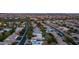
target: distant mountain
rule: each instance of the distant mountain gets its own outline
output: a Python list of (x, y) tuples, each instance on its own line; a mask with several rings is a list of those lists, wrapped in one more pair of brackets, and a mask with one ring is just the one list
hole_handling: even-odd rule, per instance
[(53, 16), (79, 16), (79, 13), (0, 13), (0, 17), (5, 17), (18, 16), (28, 16), (26, 15), (32, 16), (30, 15), (37, 16), (42, 16), (46, 15)]

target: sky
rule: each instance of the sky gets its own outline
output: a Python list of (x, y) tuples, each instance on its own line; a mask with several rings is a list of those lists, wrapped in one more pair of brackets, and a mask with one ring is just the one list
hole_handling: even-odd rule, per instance
[(79, 4), (78, 0), (0, 0), (0, 13), (79, 13), (79, 8), (77, 7), (79, 7), (78, 3)]

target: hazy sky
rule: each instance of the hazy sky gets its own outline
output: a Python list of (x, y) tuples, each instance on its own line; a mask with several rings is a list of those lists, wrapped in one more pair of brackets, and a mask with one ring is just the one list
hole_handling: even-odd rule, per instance
[(65, 12), (70, 13), (75, 12), (73, 13), (79, 12), (79, 4), (78, 0), (0, 0), (0, 13), (6, 13), (4, 12), (9, 13), (41, 13), (39, 12), (44, 13), (58, 13), (56, 12), (60, 13), (64, 13)]

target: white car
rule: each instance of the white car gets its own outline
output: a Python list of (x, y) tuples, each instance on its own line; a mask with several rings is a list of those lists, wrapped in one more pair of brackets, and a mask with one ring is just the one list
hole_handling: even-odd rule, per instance
[(35, 40), (31, 40), (33, 46), (34, 45), (41, 45), (42, 43), (43, 42), (39, 39), (33, 39)]

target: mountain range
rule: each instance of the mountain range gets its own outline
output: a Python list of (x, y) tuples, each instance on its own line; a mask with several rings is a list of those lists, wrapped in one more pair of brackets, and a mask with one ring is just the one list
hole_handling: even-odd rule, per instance
[(53, 16), (79, 16), (79, 13), (0, 13), (0, 17), (4, 17), (17, 16), (46, 16), (44, 15)]

